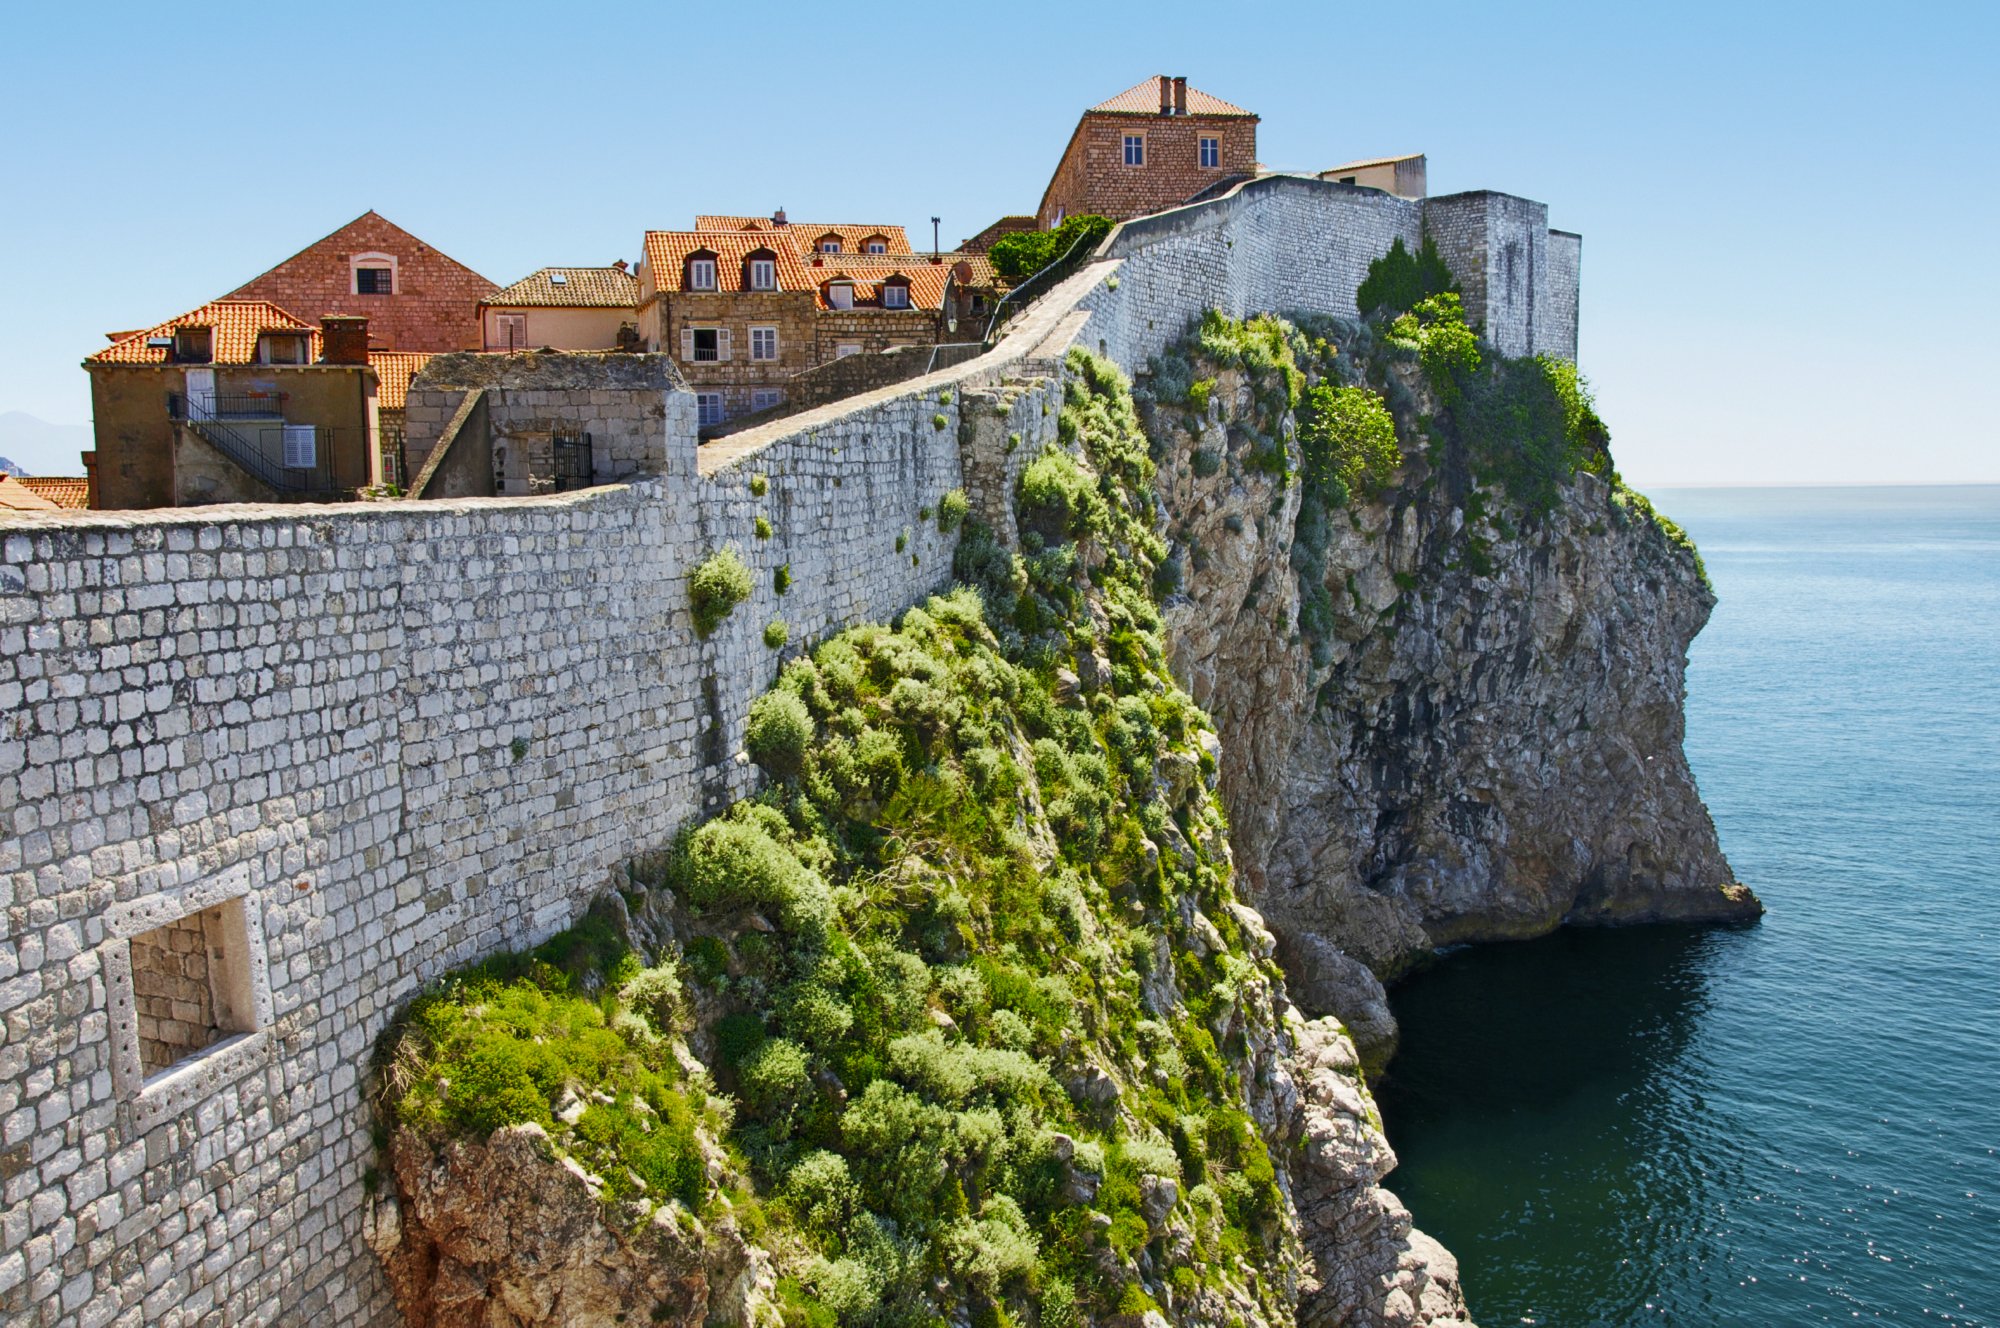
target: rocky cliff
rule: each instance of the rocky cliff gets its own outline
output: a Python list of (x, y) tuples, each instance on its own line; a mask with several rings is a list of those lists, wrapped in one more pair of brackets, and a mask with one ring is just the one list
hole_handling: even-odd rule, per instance
[[(1519, 458), (1479, 456), (1476, 430), (1446, 428), (1434, 373), (1363, 325), (1321, 320), (1311, 334), (1269, 323), (1261, 347), (1253, 331), (1216, 324), (1160, 360), (1143, 393), (1173, 543), (1187, 575), (1166, 609), (1175, 672), (1217, 723), (1238, 873), (1279, 937), (1290, 993), (1310, 1011), (1338, 1013), (1378, 1064), (1395, 1037), (1382, 986), (1441, 945), (1538, 936), (1562, 924), (1752, 918), (1761, 907), (1733, 878), (1682, 751), (1685, 652), (1715, 603), (1697, 556), (1678, 531), (1616, 482), (1601, 452), (1591, 465), (1553, 465), (1540, 493), (1523, 500)], [(1315, 387), (1346, 384), (1392, 402), (1397, 436), (1393, 469), (1332, 499), (1314, 482), (1300, 431)], [(1459, 401), (1458, 414), (1471, 420), (1479, 401)]]
[(690, 830), (669, 854), (641, 861), (581, 926), (528, 954), (496, 957), (416, 1002), (385, 1041), (378, 1067), (388, 1175), (370, 1226), (407, 1318), (416, 1325), (723, 1321), (808, 1327), (921, 1324), (1391, 1326), (1465, 1323), (1454, 1264), (1379, 1183), (1394, 1165), (1352, 1041), (1336, 1019), (1307, 1020), (1287, 998), (1275, 940), (1234, 877), (1213, 729), (1171, 676), (1157, 599), (1168, 581), (1159, 495), (1126, 380), (1107, 363), (1076, 353), (1063, 394), (1061, 447), (1039, 454), (1018, 481), (1019, 552), (968, 530), (956, 570), (969, 585), (882, 626), (850, 630), (792, 662), (752, 712), (746, 753), (771, 775), (769, 790)]

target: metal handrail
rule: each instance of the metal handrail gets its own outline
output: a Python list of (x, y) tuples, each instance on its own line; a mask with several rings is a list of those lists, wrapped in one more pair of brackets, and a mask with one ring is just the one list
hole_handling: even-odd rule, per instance
[(263, 484), (277, 492), (307, 495), (329, 495), (354, 491), (359, 485), (342, 482), (333, 472), (338, 432), (330, 427), (314, 426), (314, 463), (310, 468), (284, 465), (284, 424), (260, 426), (248, 431), (238, 426), (245, 421), (224, 417), (209, 408), (206, 401), (194, 402), (183, 394), (169, 394), (169, 417), (184, 424)]
[(983, 342), (989, 347), (994, 344), (1011, 302), (1016, 303), (1013, 312), (1017, 313), (1066, 278), (1089, 258), (1108, 236), (1100, 236), (1092, 241), (1088, 229), (1079, 232), (1063, 255), (1047, 264), (1010, 290), (996, 303)]

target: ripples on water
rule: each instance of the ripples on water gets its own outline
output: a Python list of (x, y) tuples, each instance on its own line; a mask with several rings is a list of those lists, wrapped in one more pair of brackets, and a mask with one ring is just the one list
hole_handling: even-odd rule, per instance
[(1732, 863), (1772, 909), (1758, 927), (1580, 932), (1457, 953), (1396, 993), (1406, 1044), (1380, 1094), (1401, 1167), (1389, 1180), (1423, 1225), (1458, 1254), (1471, 1309), (1483, 1325), (1928, 1323), (2000, 1328), (2000, 924), (2000, 510), (2000, 487), (1944, 489), (1666, 491), (1653, 495), (1700, 543), (1722, 602), (1691, 653), (1688, 752)]

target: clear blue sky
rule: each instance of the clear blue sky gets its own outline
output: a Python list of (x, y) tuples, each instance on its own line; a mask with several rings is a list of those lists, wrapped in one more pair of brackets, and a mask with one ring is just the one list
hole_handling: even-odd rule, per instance
[(110, 329), (149, 325), (224, 292), (370, 207), (502, 283), (544, 264), (634, 259), (644, 228), (688, 225), (693, 212), (787, 209), (800, 218), (903, 221), (916, 239), (939, 213), (948, 244), (1007, 212), (1031, 210), (1082, 107), (1162, 71), (1261, 113), (1260, 156), (1273, 168), (1315, 168), (1386, 152), (1427, 151), (1433, 192), (1490, 187), (1546, 200), (1553, 225), (1584, 233), (1582, 351), (1625, 474), (1636, 482), (2000, 481), (1991, 385), (2000, 378), (2000, 268), (1991, 252), (2000, 211), (2000, 6), (1800, 4), (1556, 5), (1096, 4), (790, 6), (528, 6), (19, 5), (8, 10), (0, 67), (9, 107), (0, 225), (8, 276), (0, 326), (0, 408), (78, 424), (90, 415), (83, 359)]

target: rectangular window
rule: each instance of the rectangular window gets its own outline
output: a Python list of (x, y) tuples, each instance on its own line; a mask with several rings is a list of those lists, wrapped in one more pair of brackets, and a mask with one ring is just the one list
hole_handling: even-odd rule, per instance
[(762, 411), (778, 407), (783, 401), (783, 391), (775, 389), (754, 389), (751, 394), (752, 411)]
[(310, 469), (316, 466), (316, 426), (311, 424), (287, 424), (282, 427), (283, 463), (286, 468), (299, 469)]
[(774, 260), (761, 259), (750, 262), (751, 286), (753, 290), (764, 291), (772, 291), (777, 289), (776, 265)]
[(698, 422), (700, 426), (718, 425), (724, 421), (723, 395), (718, 392), (697, 392)]
[(174, 334), (174, 359), (181, 363), (198, 364), (209, 363), (212, 359), (213, 336), (211, 328), (204, 326), (190, 326), (177, 329)]
[(495, 314), (494, 319), (494, 335), (488, 348), (492, 350), (510, 352), (523, 350), (526, 346), (525, 314)]
[(691, 290), (704, 291), (712, 291), (716, 289), (716, 265), (713, 259), (694, 259), (688, 263), (688, 285)]
[(131, 980), (139, 1062), (143, 1077), (150, 1078), (234, 1035), (254, 1031), (258, 1025), (242, 900), (234, 900), (199, 911), (130, 938)]
[(879, 241), (871, 241), (865, 245), (865, 251), (870, 254), (886, 254), (886, 243)]
[(385, 267), (357, 267), (355, 271), (356, 294), (393, 294), (393, 276), (392, 269)]
[(910, 307), (908, 286), (898, 283), (886, 284), (882, 289), (882, 306), (886, 309), (906, 309)]
[(1144, 136), (1137, 134), (1128, 134), (1123, 136), (1123, 160), (1125, 165), (1135, 167), (1144, 165)]
[(751, 360), (756, 361), (774, 361), (778, 359), (778, 331), (776, 327), (751, 327), (750, 332)]
[(260, 362), (269, 365), (304, 365), (307, 361), (307, 340), (304, 336), (288, 334), (264, 334), (260, 339)]
[(819, 246), (820, 252), (824, 254), (837, 254), (841, 252), (841, 243), (837, 240), (825, 240)]
[(1201, 167), (1207, 169), (1219, 168), (1219, 138), (1203, 137), (1199, 141), (1199, 159)]
[(719, 329), (710, 328), (697, 328), (692, 331), (692, 360), (696, 362), (717, 362), (720, 357), (719, 349), (720, 343)]
[(861, 347), (857, 344), (847, 343), (838, 345), (836, 349), (836, 358), (844, 358), (861, 352)]
[(830, 307), (837, 310), (849, 310), (853, 308), (853, 284), (846, 282), (837, 282), (829, 285), (827, 289), (827, 297)]

